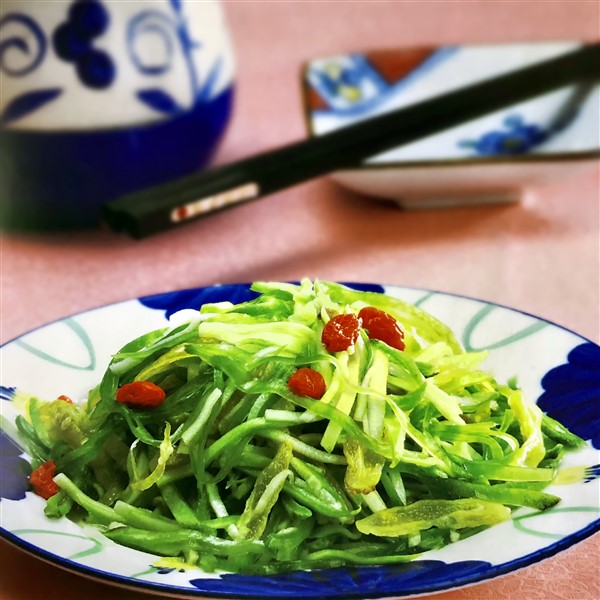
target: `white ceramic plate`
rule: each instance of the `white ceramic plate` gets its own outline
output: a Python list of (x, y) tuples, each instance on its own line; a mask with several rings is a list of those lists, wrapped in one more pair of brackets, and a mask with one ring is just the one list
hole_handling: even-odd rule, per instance
[(2, 349), (2, 429), (0, 433), (0, 488), (1, 534), (8, 541), (63, 568), (111, 583), (183, 597), (240, 598), (302, 598), (339, 599), (409, 596), (450, 589), (492, 578), (544, 559), (599, 531), (600, 415), (600, 347), (574, 333), (528, 314), (474, 299), (423, 290), (386, 286), (351, 284), (364, 289), (383, 291), (419, 305), (451, 326), (466, 349), (489, 349), (488, 367), (501, 382), (516, 375), (520, 386), (548, 412), (589, 442), (586, 447), (565, 457), (564, 468), (579, 476), (564, 477), (571, 483), (547, 489), (563, 498), (557, 506), (544, 513), (522, 508), (513, 512), (513, 519), (403, 565), (329, 570), (316, 573), (300, 572), (269, 576), (216, 575), (194, 570), (183, 571), (154, 568), (155, 556), (113, 544), (94, 529), (84, 529), (67, 519), (49, 520), (43, 514), (44, 501), (28, 490), (29, 457), (18, 445), (13, 424), (15, 413), (11, 400), (15, 387), (47, 399), (63, 394), (82, 399), (100, 379), (112, 353), (130, 339), (165, 324), (169, 315), (182, 308), (198, 308), (202, 303), (226, 300), (237, 302), (253, 297), (247, 285), (229, 285), (178, 291), (102, 307), (46, 325), (6, 344)]

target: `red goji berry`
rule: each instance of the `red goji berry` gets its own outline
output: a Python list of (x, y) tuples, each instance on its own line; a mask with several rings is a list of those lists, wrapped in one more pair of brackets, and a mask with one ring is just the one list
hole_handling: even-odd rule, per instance
[(321, 399), (326, 390), (326, 385), (323, 376), (312, 368), (302, 367), (292, 374), (288, 381), (288, 388), (295, 394), (301, 396), (307, 396), (316, 399)]
[(156, 384), (150, 381), (135, 381), (124, 385), (119, 388), (116, 395), (116, 401), (125, 405), (131, 408), (153, 408), (161, 405), (165, 399), (166, 395), (164, 390)]
[(29, 481), (35, 493), (46, 500), (53, 496), (59, 492), (59, 486), (52, 480), (56, 473), (56, 464), (52, 459), (43, 463), (38, 467), (32, 471), (29, 477)]
[(346, 313), (337, 315), (330, 319), (325, 326), (322, 333), (321, 341), (325, 344), (326, 348), (329, 352), (338, 352), (346, 350), (355, 343), (358, 338), (360, 325), (356, 316), (352, 313)]
[(394, 317), (382, 310), (372, 307), (365, 307), (359, 311), (359, 319), (361, 320), (363, 328), (367, 330), (370, 339), (376, 339), (384, 342), (390, 346), (399, 350), (404, 350), (405, 346), (404, 339), (404, 332), (400, 325)]

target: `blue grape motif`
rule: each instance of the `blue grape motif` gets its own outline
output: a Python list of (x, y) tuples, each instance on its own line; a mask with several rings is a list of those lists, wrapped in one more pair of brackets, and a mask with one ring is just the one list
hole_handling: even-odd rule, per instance
[(107, 11), (98, 0), (78, 0), (71, 8), (69, 12), (70, 21), (74, 29), (79, 32), (84, 38), (91, 39), (95, 38), (103, 34), (107, 29), (109, 25), (109, 17)]
[(525, 154), (546, 141), (549, 133), (535, 124), (526, 124), (519, 115), (511, 115), (504, 120), (505, 131), (492, 131), (483, 135), (477, 140), (467, 140), (459, 143), (460, 147), (471, 148), (479, 155), (488, 156), (501, 156)]
[(110, 18), (108, 12), (99, 0), (76, 0), (69, 9), (67, 20), (56, 29), (53, 36), (53, 45), (56, 53), (61, 60), (72, 63), (81, 82), (87, 87), (100, 90), (109, 87), (115, 79), (116, 69), (113, 61), (109, 55), (102, 50), (93, 47), (93, 41), (106, 32), (110, 23)]
[(87, 87), (96, 88), (103, 88), (109, 86), (114, 76), (114, 67), (111, 59), (107, 53), (99, 50), (86, 53), (77, 63), (76, 68), (79, 78)]

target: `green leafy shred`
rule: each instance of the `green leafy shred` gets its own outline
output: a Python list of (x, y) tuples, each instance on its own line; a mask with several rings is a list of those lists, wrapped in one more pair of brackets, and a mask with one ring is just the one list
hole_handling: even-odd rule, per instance
[[(52, 459), (57, 464), (59, 493), (48, 500), (46, 514), (52, 518), (67, 517), (100, 527), (106, 536), (121, 544), (160, 555), (165, 563), (244, 573), (269, 573), (350, 565), (401, 563), (508, 519), (516, 506), (546, 511), (560, 499), (542, 490), (553, 480), (563, 454), (583, 441), (545, 414), (518, 389), (514, 379), (503, 385), (482, 367), (486, 352), (465, 352), (448, 327), (421, 309), (388, 295), (358, 291), (336, 283), (304, 280), (300, 284), (265, 282), (252, 284), (259, 296), (249, 302), (204, 304), (187, 323), (151, 332), (130, 342), (114, 355), (100, 383), (82, 404), (21, 398), (22, 414), (15, 423), (36, 464)], [(335, 314), (359, 311), (369, 305), (391, 314), (403, 328), (405, 348), (399, 351), (361, 331), (356, 343), (345, 351), (329, 354), (320, 339), (324, 326)], [(116, 401), (116, 392), (123, 384), (148, 379), (165, 389), (166, 400), (155, 408), (130, 408)], [(300, 367), (309, 367), (321, 374), (327, 390), (321, 399), (296, 395), (287, 387), (290, 376)]]

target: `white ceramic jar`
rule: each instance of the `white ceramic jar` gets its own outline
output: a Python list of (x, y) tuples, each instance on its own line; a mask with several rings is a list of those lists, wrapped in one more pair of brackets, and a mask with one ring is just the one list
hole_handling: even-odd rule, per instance
[(3, 226), (11, 228), (59, 228), (97, 225), (101, 203), (124, 194), (176, 178), (203, 167), (209, 161), (225, 129), (232, 109), (234, 65), (233, 54), (221, 6), (218, 1), (168, 0), (54, 0), (50, 2), (4, 1), (0, 6), (0, 156), (2, 172), (1, 194)]

